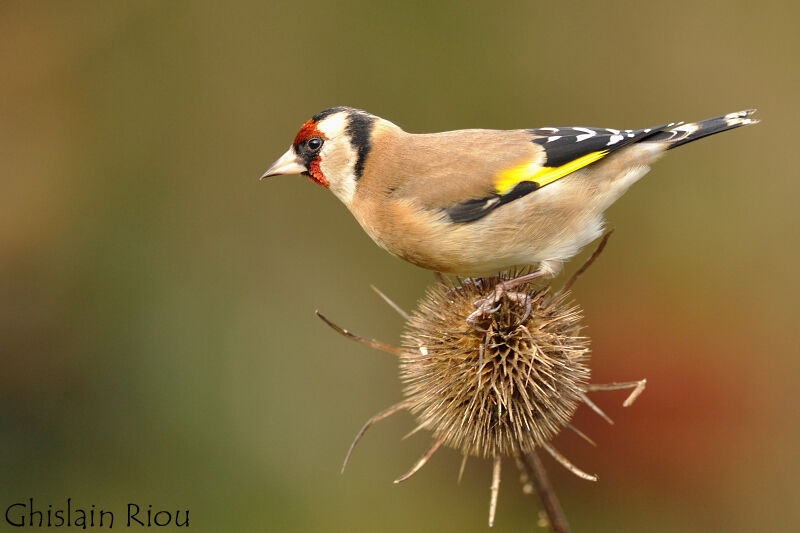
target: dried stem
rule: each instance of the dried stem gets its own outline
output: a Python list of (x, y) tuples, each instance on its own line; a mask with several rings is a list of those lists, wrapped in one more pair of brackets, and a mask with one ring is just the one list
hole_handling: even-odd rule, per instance
[(555, 533), (569, 533), (569, 527), (557, 497), (554, 491), (541, 461), (535, 451), (533, 451), (523, 456), (522, 460), (527, 476), (532, 482), (541, 501), (547, 516), (551, 530)]
[(399, 357), (403, 355), (404, 351), (400, 348), (372, 339), (365, 338), (355, 334), (337, 325), (330, 320), (317, 310), (315, 314), (333, 329), (344, 336), (366, 345)]
[(514, 454), (513, 456), (516, 465), (520, 473), (520, 482), (522, 486), (522, 492), (527, 495), (533, 493), (535, 489), (533, 483), (532, 483), (526, 466), (523, 462), (522, 458), (518, 454)]

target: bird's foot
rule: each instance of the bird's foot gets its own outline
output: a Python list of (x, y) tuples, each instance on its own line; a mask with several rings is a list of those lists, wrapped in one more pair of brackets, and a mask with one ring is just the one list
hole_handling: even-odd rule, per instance
[(499, 281), (490, 295), (484, 298), (478, 299), (474, 303), (476, 309), (466, 318), (467, 324), (475, 330), (484, 333), (489, 330), (480, 327), (479, 323), (485, 318), (491, 315), (499, 310), (501, 306), (500, 302), (504, 296), (512, 302), (525, 306), (525, 313), (520, 322), (524, 321), (530, 315), (532, 303), (530, 296), (524, 292), (510, 290), (536, 279), (545, 276), (548, 272), (540, 268), (534, 272), (509, 280)]
[(498, 283), (495, 289), (491, 295), (487, 297), (479, 299), (474, 302), (475, 310), (467, 316), (466, 323), (474, 330), (485, 333), (489, 330), (479, 326), (479, 322), (484, 318), (489, 316), (499, 310), (500, 306), (500, 300), (505, 292), (502, 288), (502, 283)]

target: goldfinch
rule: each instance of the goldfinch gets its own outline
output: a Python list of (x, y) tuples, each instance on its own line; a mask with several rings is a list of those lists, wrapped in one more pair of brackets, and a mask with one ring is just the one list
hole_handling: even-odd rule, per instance
[[(533, 129), (503, 130), (472, 129), (426, 134), (410, 134), (391, 122), (356, 108), (336, 107), (322, 111), (303, 124), (289, 149), (261, 177), (300, 173), (331, 191), (346, 205), (369, 236), (390, 253), (426, 269), (462, 276), (484, 275), (516, 265), (537, 265), (537, 270), (520, 282), (540, 276), (554, 276), (560, 271), (562, 263), (578, 253), (582, 247), (602, 235), (604, 211), (649, 170), (649, 166), (667, 150), (716, 133), (759, 122), (749, 117), (755, 110), (740, 111), (694, 123), (672, 123), (638, 130), (584, 127), (545, 127)], [(490, 311), (491, 302), (482, 302), (482, 312)]]

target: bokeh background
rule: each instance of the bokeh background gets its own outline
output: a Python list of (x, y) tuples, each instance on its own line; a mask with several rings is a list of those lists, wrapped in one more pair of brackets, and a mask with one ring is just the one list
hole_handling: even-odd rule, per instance
[[(258, 182), (257, 177), (289, 144), (300, 124), (318, 110), (339, 104), (364, 108), (412, 131), (576, 125), (634, 128), (758, 107), (762, 123), (672, 151), (607, 214), (615, 233), (604, 256), (575, 287), (593, 340), (593, 371), (596, 382), (649, 378), (648, 390), (631, 409), (621, 408), (625, 392), (594, 395), (617, 423), (611, 427), (582, 407), (575, 423), (599, 443), (595, 449), (568, 433), (555, 444), (579, 466), (600, 476), (599, 483), (584, 482), (544, 458), (575, 531), (781, 531), (797, 527), (798, 427), (798, 172), (799, 8), (791, 2), (321, 2), (196, 2), (0, 2), (0, 464), (0, 509), (33, 496), (39, 506), (94, 505), (122, 514), (128, 501), (170, 510), (189, 508), (193, 531), (485, 531), (492, 469), (486, 461), (471, 460), (461, 486), (456, 484), (459, 456), (442, 449), (417, 476), (398, 487), (391, 482), (427, 449), (429, 435), (400, 439), (415, 423), (403, 413), (375, 426), (361, 443), (345, 476), (338, 473), (344, 453), (363, 420), (401, 398), (395, 360), (336, 335), (313, 315), (316, 308), (358, 333), (397, 343), (403, 323), (368, 287), (374, 283), (408, 310), (432, 280), (431, 274), (392, 258), (373, 244), (335, 197), (300, 176)], [(538, 501), (521, 493), (514, 465), (506, 461), (495, 531), (536, 530)]]

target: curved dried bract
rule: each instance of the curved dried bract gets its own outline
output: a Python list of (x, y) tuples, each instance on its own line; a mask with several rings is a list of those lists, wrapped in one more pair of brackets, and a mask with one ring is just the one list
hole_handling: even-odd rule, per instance
[(377, 414), (372, 417), (364, 424), (355, 437), (349, 448), (343, 463), (341, 471), (343, 473), (348, 463), (350, 457), (355, 447), (369, 428), (376, 422), (386, 418), (395, 413), (408, 407), (408, 401), (404, 401), (396, 404)]
[(580, 276), (590, 267), (603, 251), (610, 237), (614, 230), (612, 229), (606, 232), (601, 239), (598, 245), (591, 255), (582, 265), (570, 278), (559, 291), (559, 294), (569, 291)]
[(458, 473), (457, 484), (461, 483), (469, 455), (467, 454), (463, 454), (462, 459)]
[(645, 389), (647, 381), (646, 378), (638, 381), (603, 384), (592, 384), (587, 387), (587, 392), (602, 391), (609, 391), (631, 389), (633, 390), (623, 403), (624, 408), (632, 405), (634, 401), (638, 398)]
[(493, 458), (493, 468), (492, 483), (490, 489), (491, 493), (490, 502), (489, 519), (488, 524), (491, 528), (493, 526), (495, 517), (500, 484), (501, 476), (501, 459), (499, 455)]
[(580, 396), (581, 400), (597, 414), (607, 422), (612, 425), (614, 424), (613, 420), (595, 404), (588, 398), (585, 393), (581, 392), (579, 396)]
[(584, 433), (569, 423), (564, 425), (588, 443), (593, 446), (598, 446), (595, 442)]
[(410, 317), (407, 313), (386, 295), (375, 286), (370, 284), (371, 289), (375, 292), (393, 309), (399, 314), (407, 321)]
[(597, 481), (598, 477), (595, 475), (591, 475), (584, 472), (571, 463), (568, 459), (559, 452), (548, 443), (544, 443), (542, 446), (549, 454), (568, 470), (580, 478), (592, 481)]
[(420, 458), (408, 472), (395, 479), (394, 483), (399, 483), (405, 481), (422, 468), (438, 449), (444, 441), (441, 438), (436, 440), (426, 453)]
[(369, 339), (355, 334), (337, 325), (317, 310), (315, 314), (333, 329), (342, 335), (358, 342), (377, 349), (400, 357), (403, 353), (403, 349), (373, 339)]

